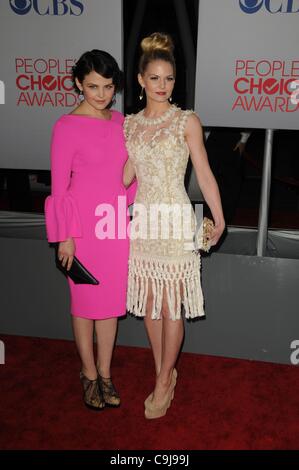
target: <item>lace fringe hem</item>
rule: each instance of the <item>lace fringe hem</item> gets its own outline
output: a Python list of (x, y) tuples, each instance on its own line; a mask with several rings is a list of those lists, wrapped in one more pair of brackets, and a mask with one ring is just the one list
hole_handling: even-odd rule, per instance
[[(129, 262), (128, 292), (127, 295), (127, 309), (130, 313), (143, 318), (146, 314), (146, 309), (149, 285), (150, 279), (153, 293), (152, 319), (160, 319), (162, 306), (163, 294), (164, 288), (165, 290), (171, 320), (181, 319), (181, 304), (183, 303), (186, 318), (193, 318), (205, 315), (203, 305), (203, 298), (200, 279), (201, 260), (199, 255), (192, 254), (186, 256), (174, 259), (152, 258), (131, 256)], [(183, 289), (183, 296), (180, 294)]]

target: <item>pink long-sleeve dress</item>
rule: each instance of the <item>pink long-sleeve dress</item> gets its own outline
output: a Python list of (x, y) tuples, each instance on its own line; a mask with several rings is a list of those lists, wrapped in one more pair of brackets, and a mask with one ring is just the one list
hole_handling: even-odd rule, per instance
[[(133, 202), (136, 190), (134, 182), (126, 191), (122, 181), (123, 167), (127, 158), (123, 129), (123, 115), (117, 111), (112, 111), (110, 120), (74, 114), (64, 115), (56, 122), (53, 130), (51, 148), (51, 164), (52, 190), (45, 202), (45, 211), (48, 242), (63, 241), (70, 237), (74, 239), (76, 250), (75, 255), (99, 281), (99, 285), (76, 284), (68, 278), (71, 296), (71, 313), (75, 316), (91, 319), (104, 319), (121, 316), (126, 313), (126, 295), (128, 268), (129, 241), (125, 231), (128, 223), (127, 205)], [(120, 200), (122, 210), (118, 210)]]

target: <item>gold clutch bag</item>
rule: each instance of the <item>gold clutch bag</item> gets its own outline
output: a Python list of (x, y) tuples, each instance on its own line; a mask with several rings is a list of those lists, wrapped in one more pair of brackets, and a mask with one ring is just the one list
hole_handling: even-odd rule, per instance
[(211, 237), (214, 227), (214, 222), (210, 219), (206, 217), (204, 217), (199, 229), (195, 235), (195, 251), (197, 251), (201, 250), (207, 252), (210, 250), (211, 244), (211, 240), (210, 242)]

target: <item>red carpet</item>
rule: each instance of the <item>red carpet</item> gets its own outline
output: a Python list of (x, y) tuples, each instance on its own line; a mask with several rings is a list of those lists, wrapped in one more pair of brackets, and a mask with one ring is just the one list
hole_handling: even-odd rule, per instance
[(81, 385), (79, 381), (79, 362), (73, 342), (68, 341), (10, 336), (2, 336), (6, 350), (6, 364), (0, 366), (1, 391), (0, 414), (0, 448), (4, 450), (13, 449), (125, 449), (129, 450), (158, 449), (188, 450), (195, 449), (299, 449), (299, 367), (183, 353), (178, 364), (179, 376), (173, 403), (166, 417), (148, 422), (143, 416), (143, 400), (153, 388), (153, 369), (150, 351), (146, 349), (125, 347), (116, 347), (113, 371), (116, 385), (120, 392), (123, 404), (119, 409), (107, 409), (98, 413), (86, 409), (81, 400)]

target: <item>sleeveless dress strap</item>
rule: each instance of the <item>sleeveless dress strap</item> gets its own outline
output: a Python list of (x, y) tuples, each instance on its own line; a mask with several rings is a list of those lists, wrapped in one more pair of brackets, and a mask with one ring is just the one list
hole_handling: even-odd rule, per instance
[(131, 114), (126, 116), (124, 122), (124, 130), (125, 138), (127, 139), (129, 138), (130, 130), (132, 122), (132, 119), (134, 115)]
[(190, 115), (195, 114), (197, 114), (192, 110), (183, 110), (185, 111), (181, 111), (181, 114), (179, 118), (178, 133), (179, 139), (182, 141), (184, 141), (184, 137), (187, 120)]

